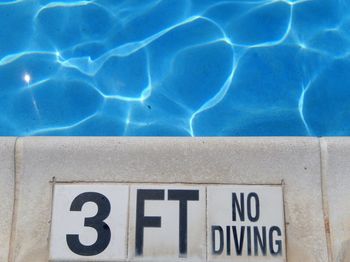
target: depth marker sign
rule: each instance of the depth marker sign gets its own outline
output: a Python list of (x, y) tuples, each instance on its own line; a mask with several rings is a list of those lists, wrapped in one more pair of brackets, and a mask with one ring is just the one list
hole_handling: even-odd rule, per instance
[(218, 261), (252, 261), (254, 257), (257, 259), (253, 261), (264, 261), (263, 258), (269, 261), (274, 259), (277, 261), (284, 261), (285, 255), (285, 236), (282, 188), (277, 186), (208, 186), (207, 191), (208, 201), (207, 205), (208, 213), (208, 259)]
[(103, 184), (56, 184), (54, 190), (53, 210), (50, 245), (50, 261), (56, 261), (245, 261), (285, 261), (285, 235), (282, 186), (194, 185)]

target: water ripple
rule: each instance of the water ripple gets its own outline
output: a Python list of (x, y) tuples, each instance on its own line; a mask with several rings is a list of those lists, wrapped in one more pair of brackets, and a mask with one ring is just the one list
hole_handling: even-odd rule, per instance
[(350, 114), (350, 0), (167, 0), (134, 1), (130, 0), (71, 0), (61, 1), (39, 0), (14, 0), (0, 2), (0, 135), (178, 135), (182, 136), (213, 135), (350, 135), (350, 126), (347, 121)]

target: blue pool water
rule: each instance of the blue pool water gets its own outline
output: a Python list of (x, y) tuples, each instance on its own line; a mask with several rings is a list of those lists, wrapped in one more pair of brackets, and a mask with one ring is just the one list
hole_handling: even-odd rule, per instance
[(338, 135), (350, 135), (350, 0), (110, 0), (60, 1), (38, 0), (1, 0), (0, 8), (0, 135), (171, 135), (190, 136), (311, 135), (315, 136)]

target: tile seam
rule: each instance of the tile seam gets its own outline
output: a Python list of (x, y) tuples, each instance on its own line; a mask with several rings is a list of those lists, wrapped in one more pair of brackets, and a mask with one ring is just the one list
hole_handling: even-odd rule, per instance
[(47, 261), (51, 261), (50, 258), (51, 242), (51, 238), (52, 224), (53, 210), (54, 196), (55, 190), (56, 178), (54, 177), (53, 176), (51, 182), (50, 180), (51, 192), (50, 206), (51, 208), (50, 212), (49, 225), (49, 230), (47, 238), (48, 239), (47, 244), (48, 244)]
[(323, 216), (325, 231), (327, 248), (328, 260), (329, 262), (333, 262), (333, 255), (332, 242), (330, 225), (329, 214), (328, 192), (328, 187), (326, 170), (327, 162), (326, 158), (328, 153), (328, 150), (327, 145), (323, 138), (319, 138), (320, 170), (321, 178), (321, 182), (322, 204)]
[(17, 166), (17, 143), (20, 137), (16, 137), (15, 139), (13, 153), (13, 160), (14, 170), (13, 175), (14, 185), (13, 204), (12, 213), (11, 226), (10, 241), (9, 246), (8, 261), (10, 262), (14, 261), (15, 253), (15, 235), (17, 220), (17, 211), (18, 198), (17, 200), (18, 193), (17, 195), (18, 187)]

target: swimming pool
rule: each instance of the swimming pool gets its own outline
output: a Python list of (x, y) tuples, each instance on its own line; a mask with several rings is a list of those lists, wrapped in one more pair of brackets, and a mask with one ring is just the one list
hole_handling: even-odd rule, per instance
[(26, 136), (31, 135), (127, 135), (231, 136), (296, 135), (309, 136), (350, 135), (350, 0), (146, 0), (89, 0), (81, 1), (13, 0), (0, 2), (0, 135)]

